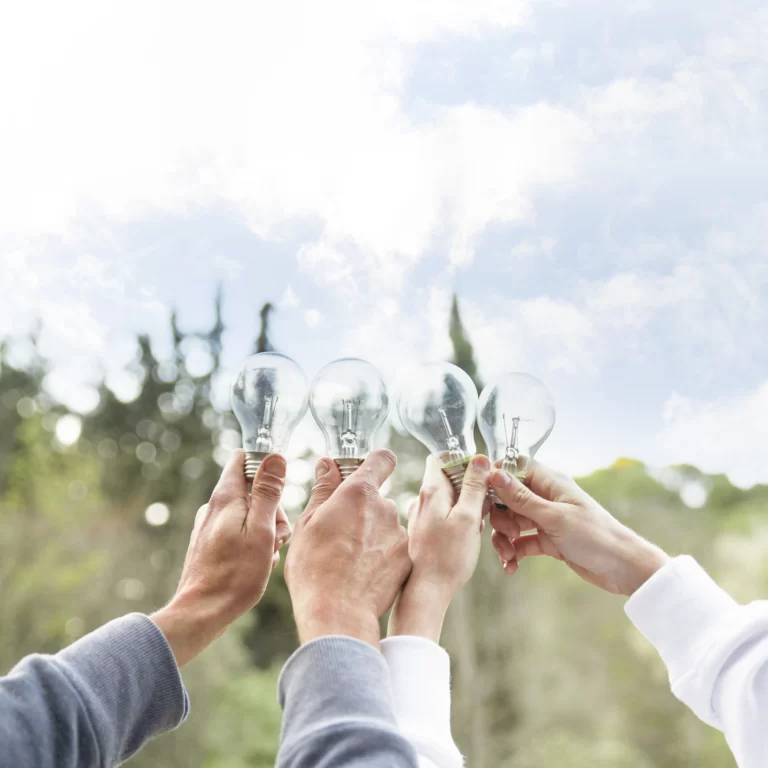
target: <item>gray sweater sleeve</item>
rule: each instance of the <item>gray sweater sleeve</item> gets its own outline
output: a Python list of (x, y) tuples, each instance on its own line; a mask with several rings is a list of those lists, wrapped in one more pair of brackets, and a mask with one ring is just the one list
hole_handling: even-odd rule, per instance
[(146, 615), (132, 614), (106, 624), (54, 656), (33, 655), (24, 659), (5, 677), (0, 679), (0, 768), (110, 768), (129, 758), (151, 737), (178, 726), (188, 714), (188, 699), (172, 652), (162, 632)]
[(316, 640), (300, 648), (287, 662), (279, 680), (279, 696), (284, 715), (281, 743), (276, 768), (377, 768), (418, 768), (417, 757), (413, 748), (397, 729), (388, 668), (382, 656), (368, 644), (346, 637), (329, 637)]

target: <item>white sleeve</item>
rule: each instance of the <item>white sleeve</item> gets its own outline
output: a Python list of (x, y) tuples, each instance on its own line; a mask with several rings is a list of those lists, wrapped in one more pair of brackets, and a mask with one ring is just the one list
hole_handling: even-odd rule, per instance
[(412, 636), (396, 636), (382, 641), (381, 650), (389, 669), (394, 697), (395, 714), (401, 733), (410, 741), (418, 755), (420, 768), (463, 768), (463, 758), (452, 737), (451, 728), (450, 662), (448, 654), (439, 646), (424, 638)]
[(625, 610), (634, 624), (656, 648), (667, 666), (673, 693), (703, 721), (723, 732), (740, 768), (765, 768), (768, 764), (768, 602), (760, 601), (741, 607), (716, 584), (690, 556), (674, 558), (628, 600)]

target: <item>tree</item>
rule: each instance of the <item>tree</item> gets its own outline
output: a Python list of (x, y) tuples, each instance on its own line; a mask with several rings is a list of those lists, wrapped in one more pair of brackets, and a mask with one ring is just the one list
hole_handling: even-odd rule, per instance
[(270, 316), (274, 310), (274, 305), (268, 302), (263, 305), (260, 314), (260, 320), (261, 324), (260, 333), (254, 345), (254, 353), (260, 353), (273, 351), (274, 349), (269, 338), (269, 324)]
[[(124, 403), (102, 381), (99, 407), (82, 419), (82, 435), (70, 446), (56, 440), (57, 424), (68, 410), (44, 392), (47, 364), (35, 349), (27, 365), (9, 365), (7, 344), (0, 341), (0, 533), (0, 673), (28, 652), (53, 651), (112, 618), (132, 611), (152, 612), (171, 596), (177, 582), (194, 516), (218, 479), (223, 441), (230, 445), (237, 425), (231, 413), (214, 407), (210, 397), (213, 378), (220, 374), (223, 296), (218, 292), (211, 328), (187, 331), (171, 316), (172, 359), (157, 360), (148, 337), (138, 337), (136, 358), (127, 368), (138, 384), (135, 398)], [(721, 735), (698, 722), (669, 692), (663, 664), (623, 617), (621, 601), (584, 584), (560, 562), (528, 558), (515, 578), (504, 577), (486, 532), (477, 573), (450, 611), (443, 640), (453, 662), (454, 734), (472, 766), (545, 768), (557, 764), (658, 768), (723, 768), (734, 765)], [(183, 671), (192, 702), (190, 721), (183, 728), (151, 743), (130, 762), (136, 768), (160, 765), (169, 768), (255, 768), (274, 764), (281, 715), (274, 695), (277, 670), (297, 643), (283, 571), (277, 571), (261, 604)], [(762, 566), (768, 486), (737, 489), (727, 479), (684, 466), (670, 470), (681, 483), (698, 482), (709, 492), (705, 507), (689, 510), (681, 500), (679, 488), (665, 476), (664, 484), (641, 462), (625, 459), (580, 480), (584, 488), (627, 524), (672, 552), (690, 552), (742, 601), (758, 598), (768, 587), (768, 578)], [(392, 492), (403, 506), (419, 491), (425, 450), (411, 438), (393, 433), (392, 446), (400, 458)], [(450, 329), (455, 359), (480, 385), (479, 366), (456, 299), (451, 310)], [(185, 354), (193, 343), (210, 351), (211, 371), (193, 377)], [(271, 304), (263, 306), (256, 351), (272, 349), (269, 324)], [(170, 514), (165, 525), (150, 525), (144, 512), (153, 503), (165, 504)]]
[(451, 307), (449, 331), (450, 338), (453, 346), (454, 356), (453, 362), (462, 369), (472, 378), (479, 392), (483, 389), (483, 384), (479, 376), (478, 368), (475, 360), (474, 349), (466, 333), (460, 311), (458, 295), (454, 294)]

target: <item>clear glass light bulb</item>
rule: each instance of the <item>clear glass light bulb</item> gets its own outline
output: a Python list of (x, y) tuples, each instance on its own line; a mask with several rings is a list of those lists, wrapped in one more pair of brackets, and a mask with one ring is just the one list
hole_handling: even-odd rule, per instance
[(329, 457), (336, 461), (343, 479), (349, 477), (361, 464), (372, 448), (374, 436), (386, 419), (389, 408), (389, 398), (383, 377), (376, 367), (366, 361), (355, 358), (344, 358), (326, 365), (317, 375), (312, 384), (309, 401), (312, 413), (324, 436)]
[(460, 368), (450, 363), (431, 363), (412, 368), (401, 384), (398, 400), (398, 413), (405, 429), (426, 446), (431, 453), (437, 456), (441, 466), (458, 493), (461, 487), (467, 464), (476, 451), (474, 430), (478, 398), (477, 390), (470, 376)]
[(243, 446), (246, 453), (245, 473), (248, 480), (252, 481), (263, 459), (270, 453), (283, 453), (293, 432), (307, 411), (308, 401), (308, 385), (306, 377), (300, 366), (293, 360), (281, 354), (268, 352), (254, 355), (247, 359), (243, 368), (232, 383), (231, 392), (231, 403), (233, 411), (241, 426)]
[(487, 444), (490, 458), (497, 467), (519, 478), (524, 478), (529, 464), (551, 433), (555, 423), (555, 407), (553, 397), (545, 384), (535, 377), (525, 373), (507, 373), (488, 385), (482, 392), (478, 405), (478, 421), (481, 433)]

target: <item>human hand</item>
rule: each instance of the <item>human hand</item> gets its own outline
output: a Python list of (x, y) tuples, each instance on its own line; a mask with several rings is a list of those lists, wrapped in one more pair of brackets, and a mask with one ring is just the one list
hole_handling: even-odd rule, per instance
[(419, 497), (410, 509), (408, 527), (409, 551), (413, 566), (410, 576), (396, 602), (390, 618), (388, 635), (418, 635), (438, 642), (446, 612), (454, 596), (470, 579), (476, 568), (480, 552), (483, 515), (491, 505), (487, 495), (490, 461), (486, 456), (476, 456), (467, 468), (459, 498), (455, 501), (453, 487), (432, 455), (427, 460), (424, 479)]
[(396, 468), (396, 458), (390, 451), (375, 450), (351, 477), (342, 483), (336, 463), (323, 458), (317, 464), (316, 481), (307, 507), (297, 522), (293, 540), (286, 559), (285, 575), (291, 596), (299, 637), (302, 644), (321, 636), (334, 635), (351, 636), (378, 647), (380, 638), (379, 619), (390, 607), (411, 569), (407, 534), (400, 524), (395, 503), (380, 496), (380, 487)]
[[(516, 573), (521, 559), (529, 556), (546, 555), (563, 561), (586, 581), (612, 593), (631, 595), (668, 561), (664, 552), (618, 521), (568, 477), (534, 462), (529, 469), (525, 484), (501, 471), (495, 471), (491, 476), (491, 485), (497, 496), (509, 510), (491, 509), (490, 521), (494, 531), (492, 540), (506, 573)], [(534, 533), (520, 535), (530, 529), (539, 529)]]
[(286, 462), (282, 456), (272, 455), (265, 458), (256, 474), (250, 496), (244, 472), (245, 454), (240, 450), (234, 452), (223, 472), (209, 502), (198, 510), (177, 593), (169, 604), (151, 617), (167, 637), (180, 668), (223, 633), (230, 624), (253, 607), (263, 596), (272, 570), (279, 564), (279, 549), (291, 535), (290, 525), (279, 502), (285, 484)]

